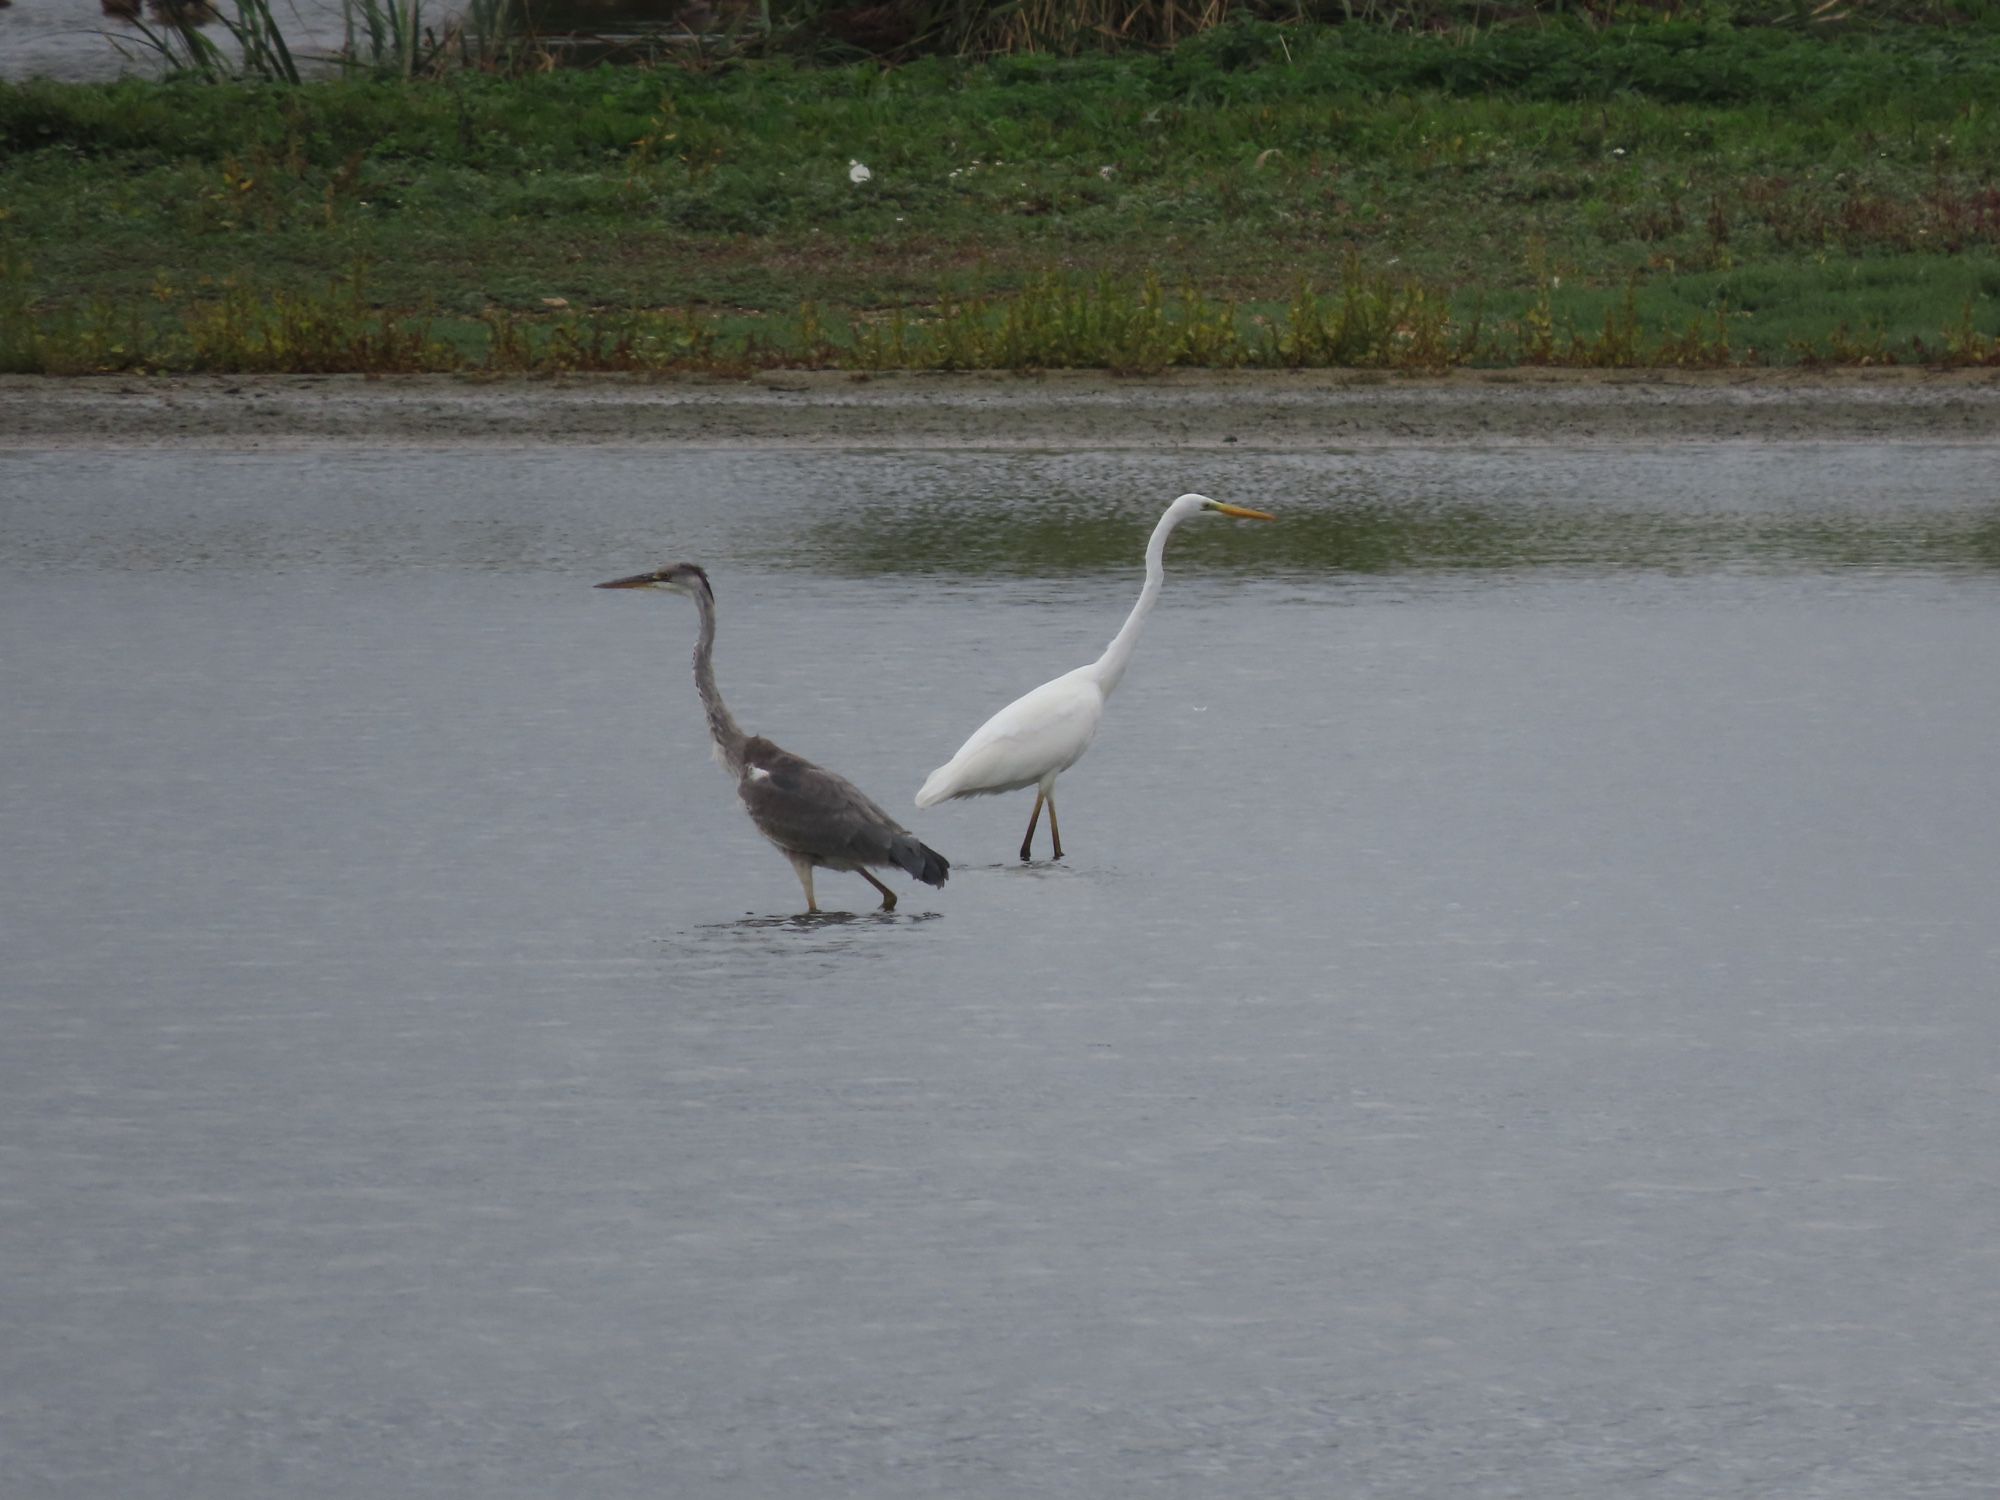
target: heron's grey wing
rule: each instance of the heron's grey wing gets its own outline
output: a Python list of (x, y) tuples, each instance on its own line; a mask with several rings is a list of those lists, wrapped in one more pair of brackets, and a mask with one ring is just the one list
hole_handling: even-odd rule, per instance
[(754, 823), (782, 848), (825, 860), (866, 865), (893, 865), (930, 884), (943, 885), (949, 866), (945, 858), (921, 843), (848, 780), (757, 737), (747, 743), (739, 793)]

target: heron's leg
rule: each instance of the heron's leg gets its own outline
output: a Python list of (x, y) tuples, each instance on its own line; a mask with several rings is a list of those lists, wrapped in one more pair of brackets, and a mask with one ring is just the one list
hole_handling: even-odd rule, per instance
[(1020, 858), (1024, 863), (1031, 859), (1031, 847), (1044, 799), (1044, 794), (1038, 789), (1035, 805), (1020, 850)]
[(883, 896), (882, 910), (887, 911), (893, 910), (897, 904), (897, 898), (893, 891), (864, 868), (857, 871)]
[(1047, 802), (1053, 850), (1053, 858), (1059, 860), (1063, 855), (1057, 818), (1056, 807), (1051, 790), (1047, 797)]
[(806, 901), (806, 909), (809, 914), (816, 914), (820, 911), (815, 902), (812, 864), (809, 859), (796, 855), (788, 855), (802, 886)]

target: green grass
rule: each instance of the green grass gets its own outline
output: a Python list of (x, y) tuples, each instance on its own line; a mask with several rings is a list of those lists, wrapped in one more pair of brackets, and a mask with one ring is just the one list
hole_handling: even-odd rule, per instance
[[(465, 72), (427, 83), (0, 85), (0, 364), (10, 368), (282, 368), (308, 346), (339, 368), (727, 368), (791, 362), (884, 365), (1638, 362), (1993, 360), (2000, 329), (2000, 30), (1900, 27), (1843, 35), (1661, 23), (1603, 32), (1562, 26), (1416, 36), (1369, 27), (1225, 26), (1161, 55), (809, 68), (780, 59), (694, 72), (623, 70), (500, 78)], [(314, 307), (314, 333), (253, 328)], [(189, 332), (233, 303), (227, 338)], [(1387, 330), (1322, 327), (1343, 308)], [(850, 158), (869, 164), (871, 181), (848, 181)]]

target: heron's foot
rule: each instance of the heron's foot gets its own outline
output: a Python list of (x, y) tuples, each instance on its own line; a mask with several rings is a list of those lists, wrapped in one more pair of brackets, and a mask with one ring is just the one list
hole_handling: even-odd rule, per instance
[(865, 868), (858, 871), (882, 896), (881, 911), (893, 911), (898, 903), (894, 891)]

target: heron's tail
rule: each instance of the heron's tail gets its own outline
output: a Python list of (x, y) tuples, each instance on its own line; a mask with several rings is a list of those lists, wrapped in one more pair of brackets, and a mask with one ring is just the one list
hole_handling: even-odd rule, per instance
[(944, 885), (948, 877), (949, 860), (911, 835), (906, 834), (896, 838), (891, 847), (891, 858), (893, 863), (919, 881), (937, 887)]

